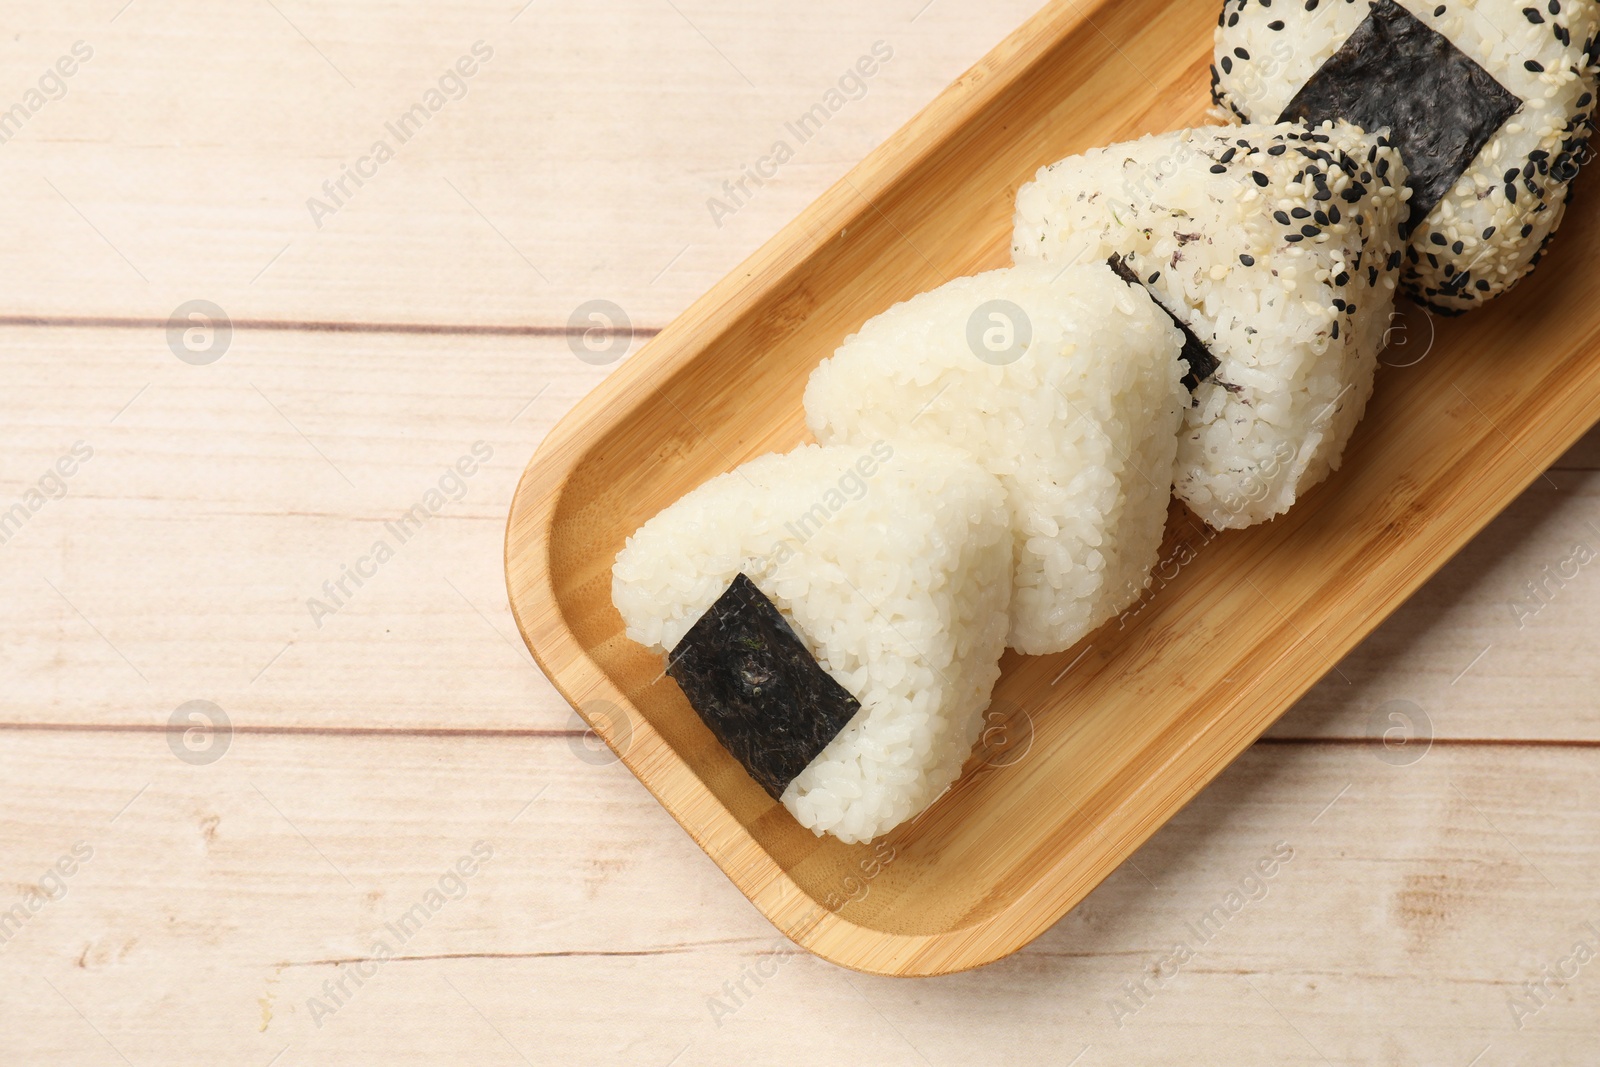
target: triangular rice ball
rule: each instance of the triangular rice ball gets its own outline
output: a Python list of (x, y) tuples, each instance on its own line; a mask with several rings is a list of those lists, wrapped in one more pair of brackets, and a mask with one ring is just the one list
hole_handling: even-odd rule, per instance
[[(860, 447), (807, 447), (758, 458), (695, 489), (643, 525), (618, 556), (613, 571), (613, 599), (633, 640), (665, 652), (695, 709), (748, 771), (807, 828), (852, 842), (869, 840), (922, 811), (954, 781), (979, 735), (1006, 634), (1011, 542), (1003, 491), (998, 482), (959, 450), (876, 440)], [(842, 705), (825, 692), (836, 684), (859, 707), (844, 725), (818, 730), (811, 710)], [(803, 646), (808, 664), (778, 657), (783, 645)]]
[(1370, 395), (1375, 365), (1391, 316), (1401, 249), (1398, 226), (1405, 213), (1404, 169), (1395, 150), (1346, 123), (1312, 129), (1285, 125), (1186, 129), (1091, 151), (1045, 167), (1018, 193), (1012, 254), (1019, 263), (1099, 263), (1117, 255), (1127, 270), (1195, 335), (1218, 363), (1214, 374), (1196, 387), (1179, 443), (1174, 490), (1198, 515), (1217, 528), (1245, 527), (1286, 511), (1303, 492), (1334, 469)]
[(899, 304), (870, 320), (813, 373), (804, 397), (808, 426), (823, 443), (865, 443), (883, 437), (955, 444), (969, 452), (1007, 487), (1015, 547), (1010, 646), (1028, 655), (1063, 651), (1139, 598), (1157, 558), (1168, 509), (1177, 428), (1188, 396), (1181, 384), (1180, 333), (1144, 291), (1128, 287), (1102, 263), (1067, 269), (1025, 265), (958, 279)]
[(1600, 6), (1592, 0), (1420, 0), (1270, 4), (1255, 0), (1224, 0), (1216, 31), (1212, 94), (1223, 113), (1242, 122), (1339, 118), (1372, 130), (1385, 129), (1405, 158), (1413, 190), (1401, 287), (1408, 296), (1447, 314), (1465, 313), (1511, 288), (1538, 263), (1562, 219), (1581, 165), (1590, 158), (1596, 93)]

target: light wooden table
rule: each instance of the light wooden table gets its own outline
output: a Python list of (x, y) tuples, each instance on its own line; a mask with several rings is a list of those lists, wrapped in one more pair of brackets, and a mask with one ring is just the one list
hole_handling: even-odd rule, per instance
[[(7, 0), (0, 54), (0, 109), (20, 102), (0, 147), (0, 589), (1, 872), (21, 907), (0, 913), (0, 1064), (597, 1063), (876, 1063), (1593, 1065), (1600, 1017), (1600, 563), (1600, 434), (1593, 433), (1082, 905), (1026, 951), (978, 972), (922, 982), (866, 978), (811, 959), (783, 942), (620, 765), (586, 747), (575, 717), (529, 661), (507, 611), (499, 545), (514, 480), (551, 424), (614, 366), (580, 360), (568, 317), (594, 298), (625, 308), (637, 347), (1031, 12), (1031, 0), (831, 0), (785, 5), (717, 0), (456, 3), (115, 0), (40, 5)], [(771, 180), (731, 203), (726, 190), (876, 41), (894, 56)], [(223, 308), (233, 331), (168, 332), (168, 317), (191, 300)], [(1191, 926), (1243, 884), (1249, 896), (1204, 940)], [(438, 506), (403, 542), (386, 525), (418, 503)], [(1406, 748), (1382, 743), (1397, 708), (1419, 728)], [(1291, 857), (1259, 884), (1246, 879), (1273, 849)], [(222, 720), (229, 729), (183, 736), (169, 726)]]

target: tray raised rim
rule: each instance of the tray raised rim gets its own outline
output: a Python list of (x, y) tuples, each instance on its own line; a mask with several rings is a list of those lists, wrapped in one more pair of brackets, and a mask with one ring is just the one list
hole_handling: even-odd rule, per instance
[[(1085, 869), (1074, 854), (1060, 856), (1006, 906), (982, 919), (935, 934), (903, 934), (862, 926), (812, 900), (696, 775), (587, 653), (559, 611), (547, 548), (565, 482), (592, 449), (620, 426), (661, 385), (685, 369), (717, 333), (750, 309), (760, 294), (781, 284), (827, 242), (871, 213), (879, 196), (1020, 79), (1045, 52), (1114, 1), (1081, 5), (1059, 0), (1035, 14), (581, 400), (549, 433), (520, 477), (507, 521), (505, 561), (510, 606), (531, 655), (558, 690), (730, 879), (785, 936), (819, 956), (851, 969), (891, 976), (935, 975), (981, 966), (1018, 950), (1051, 926), (1253, 742), (1306, 686), (1245, 687), (1235, 704), (1241, 714), (1208, 725), (1135, 791), (1158, 787), (1150, 802), (1161, 814), (1118, 826), (1101, 862)], [(1315, 646), (1283, 649), (1282, 658), (1314, 659), (1324, 665), (1309, 676), (1314, 682), (1544, 470), (1498, 470), (1494, 503), (1435, 539), (1435, 552), (1398, 582), (1352, 606), (1358, 624)], [(1546, 412), (1554, 417), (1543, 435), (1558, 456), (1600, 415), (1600, 365), (1597, 359), (1592, 383), (1565, 383), (1569, 388), (1550, 392)], [(608, 702), (629, 714), (629, 742), (621, 747), (609, 721), (591, 719), (584, 709), (594, 701)], [(1180, 755), (1189, 762), (1187, 776), (1165, 773)]]

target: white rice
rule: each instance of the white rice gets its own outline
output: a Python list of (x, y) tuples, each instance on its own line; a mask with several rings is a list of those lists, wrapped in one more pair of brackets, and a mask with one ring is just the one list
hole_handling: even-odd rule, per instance
[[(1046, 167), (1018, 193), (1013, 248), (1017, 263), (1099, 263), (1118, 253), (1165, 307), (1177, 314), (1220, 362), (1213, 377), (1199, 384), (1186, 411), (1176, 459), (1175, 492), (1214, 528), (1245, 527), (1282, 513), (1336, 466), (1370, 395), (1376, 362), (1391, 315), (1400, 247), (1397, 227), (1406, 210), (1399, 154), (1345, 123), (1312, 131), (1288, 123), (1282, 126), (1208, 127), (1163, 134), (1087, 152)], [(1322, 200), (1310, 169), (1323, 175), (1330, 194)], [(1387, 178), (1369, 172), (1386, 159)], [(1307, 158), (1325, 151), (1334, 162)]]
[(645, 523), (616, 558), (612, 596), (633, 641), (669, 652), (742, 571), (776, 604), (823, 668), (861, 703), (861, 711), (782, 793), (782, 803), (804, 827), (851, 842), (868, 841), (926, 809), (957, 777), (980, 732), (1006, 634), (1011, 546), (1004, 494), (998, 482), (957, 449), (874, 439), (859, 446), (803, 447), (787, 455), (765, 455), (702, 485)]
[(1180, 382), (1180, 334), (1147, 294), (1123, 283), (1104, 264), (1064, 269), (1029, 264), (959, 279), (903, 302), (870, 320), (813, 373), (804, 397), (808, 426), (822, 443), (860, 445), (879, 439), (952, 443), (966, 450), (1005, 484), (1016, 552), (1008, 645), (1026, 654), (1062, 651), (1137, 599), (1157, 558), (1168, 506), (1177, 427), (1188, 398)]
[[(1398, 1), (1411, 14), (1443, 35), (1524, 103), (1485, 145), (1453, 187), (1411, 235), (1402, 285), (1408, 295), (1445, 312), (1463, 312), (1507, 290), (1532, 268), (1562, 219), (1578, 164), (1587, 158), (1587, 141), (1595, 102), (1596, 70), (1590, 51), (1600, 24), (1600, 5), (1591, 0), (1561, 0), (1552, 7), (1543, 0)], [(1237, 121), (1272, 121), (1368, 15), (1369, 4), (1326, 0), (1319, 4), (1226, 0), (1215, 36), (1214, 101)]]

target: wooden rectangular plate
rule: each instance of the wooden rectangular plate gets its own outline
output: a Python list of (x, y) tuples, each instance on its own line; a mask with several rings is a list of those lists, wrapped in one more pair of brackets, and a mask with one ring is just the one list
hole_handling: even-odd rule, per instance
[(1059, 656), (1005, 658), (986, 741), (955, 788), (918, 819), (868, 846), (815, 838), (750, 780), (695, 716), (656, 656), (626, 639), (610, 598), (610, 566), (628, 534), (691, 488), (749, 458), (805, 440), (800, 398), (809, 371), (872, 314), (954, 277), (1006, 264), (1014, 193), (1042, 165), (1089, 147), (1207, 121), (1207, 68), (1219, 0), (1109, 0), (1052, 5), (1030, 20), (603, 383), (550, 434), (522, 478), (509, 518), (505, 557), (511, 604), (528, 646), (556, 686), (729, 877), (783, 933), (810, 951), (844, 966), (887, 975), (931, 975), (979, 966), (1017, 950), (1051, 926), (1260, 735), (1293, 702), (1600, 417), (1600, 302), (1594, 295), (1600, 252), (1595, 215), (1580, 199), (1539, 272), (1514, 293), (1465, 319), (1433, 319), (1414, 307), (1401, 314), (1387, 367), (1341, 470), (1280, 520), (1215, 536), (1175, 505), (1162, 564), (1141, 609)]

